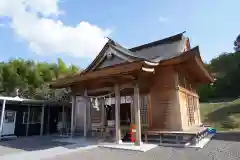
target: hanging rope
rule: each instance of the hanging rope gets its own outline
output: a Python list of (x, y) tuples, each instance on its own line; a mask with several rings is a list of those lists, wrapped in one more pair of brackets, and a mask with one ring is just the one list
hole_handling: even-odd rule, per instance
[[(83, 95), (83, 97), (87, 98), (91, 98), (95, 99), (98, 98), (96, 99), (105, 98), (107, 97), (115, 94), (114, 90), (113, 92), (103, 95), (97, 96), (89, 96)], [(122, 88), (120, 89), (118, 90), (120, 91), (124, 89), (126, 88)]]
[[(94, 108), (98, 111), (100, 111), (100, 106), (99, 108), (100, 102), (99, 104), (99, 99), (103, 98), (104, 100), (105, 105), (106, 103), (106, 97), (112, 97), (110, 96), (116, 93), (112, 92), (104, 95), (96, 96), (89, 96), (83, 95), (83, 97), (88, 98), (89, 98), (93, 108)], [(126, 88), (122, 88), (120, 89), (118, 90), (120, 91), (124, 89)]]

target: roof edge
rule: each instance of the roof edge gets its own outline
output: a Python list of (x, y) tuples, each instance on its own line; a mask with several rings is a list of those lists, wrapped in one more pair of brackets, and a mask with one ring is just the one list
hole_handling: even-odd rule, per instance
[(143, 49), (152, 47), (157, 45), (169, 43), (172, 42), (170, 43), (181, 40), (184, 33), (186, 33), (186, 31), (185, 31), (183, 32), (182, 32), (172, 36), (159, 40), (155, 41), (149, 43), (134, 47), (129, 49), (130, 51), (135, 52)]
[(105, 51), (105, 49), (106, 51), (109, 46), (109, 43), (112, 43), (110, 39), (105, 43), (105, 44), (101, 50), (93, 60), (80, 74), (83, 74), (89, 71), (94, 65), (103, 55), (103, 54)]

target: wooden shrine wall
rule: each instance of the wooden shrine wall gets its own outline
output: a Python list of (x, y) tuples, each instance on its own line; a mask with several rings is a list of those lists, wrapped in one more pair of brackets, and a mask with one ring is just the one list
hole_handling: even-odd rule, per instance
[(200, 114), (199, 103), (199, 98), (196, 92), (196, 84), (192, 81), (186, 77), (187, 76), (182, 73), (178, 73), (179, 90), (180, 104), (181, 108), (181, 112), (182, 124), (183, 130), (185, 130), (193, 126), (201, 124)]
[(177, 89), (177, 72), (170, 66), (165, 66), (167, 67), (162, 67), (157, 69), (154, 78), (154, 83), (150, 90), (149, 96), (150, 108), (151, 111), (149, 128), (152, 129), (173, 130), (180, 130), (182, 129), (181, 118), (179, 99)]

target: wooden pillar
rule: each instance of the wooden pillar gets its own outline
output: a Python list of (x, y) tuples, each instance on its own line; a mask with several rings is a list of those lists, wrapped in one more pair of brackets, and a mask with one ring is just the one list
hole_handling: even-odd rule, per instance
[(131, 105), (130, 103), (131, 107), (130, 105), (131, 109), (131, 124), (134, 124), (135, 122), (135, 116), (134, 103), (134, 96), (131, 96)]
[(48, 114), (47, 125), (47, 134), (50, 134), (50, 118), (51, 114), (50, 116), (51, 111), (50, 113), (50, 107), (48, 105), (48, 111), (47, 116)]
[(74, 136), (75, 130), (75, 121), (76, 117), (75, 119), (76, 115), (75, 117), (75, 111), (76, 105), (75, 107), (76, 103), (76, 96), (74, 93), (72, 96), (72, 101), (71, 116), (71, 137)]
[[(62, 105), (62, 131), (61, 132), (63, 132), (66, 128), (64, 127), (66, 127), (65, 123), (66, 125), (65, 120), (65, 112), (64, 105)], [(63, 134), (64, 133), (62, 133), (62, 134)]]
[(88, 136), (87, 135), (87, 119), (88, 115), (87, 108), (88, 107), (87, 102), (88, 102), (87, 99), (87, 92), (85, 89), (84, 94), (85, 98), (84, 99), (85, 104), (84, 107), (84, 137)]
[(89, 98), (87, 96), (86, 100), (87, 110), (87, 125), (88, 131), (91, 130), (92, 125), (91, 118), (91, 106)]
[(121, 135), (120, 120), (120, 92), (119, 85), (115, 85), (114, 89), (115, 91), (115, 122), (116, 138), (116, 143), (120, 144), (121, 142), (122, 144)]
[(142, 141), (141, 140), (141, 125), (140, 110), (140, 95), (139, 86), (136, 84), (134, 87), (134, 103), (135, 115), (136, 131), (136, 140), (135, 145), (139, 145), (137, 146), (141, 145)]
[(42, 106), (42, 110), (41, 114), (42, 112), (41, 117), (41, 122), (40, 135), (42, 136), (43, 135), (44, 125), (44, 116), (45, 106)]
[[(176, 79), (174, 79), (175, 85), (175, 100), (173, 101), (174, 105), (174, 107), (172, 109), (174, 113), (171, 114), (175, 114), (175, 119), (172, 119), (171, 117), (171, 123), (170, 121), (171, 127), (172, 129), (172, 127), (178, 130), (183, 130), (184, 128), (183, 117), (181, 116), (183, 116), (182, 112), (183, 112), (181, 107), (180, 98), (179, 84), (180, 84), (179, 80), (179, 76), (178, 72), (174, 72), (175, 74), (174, 78)], [(186, 83), (186, 79), (184, 78), (185, 83)]]
[(152, 106), (151, 95), (149, 92), (148, 97), (148, 123), (150, 129), (152, 126)]
[(197, 105), (196, 103), (197, 107), (196, 105), (197, 109), (198, 121), (199, 126), (200, 125), (202, 125), (201, 116), (200, 111), (199, 98), (198, 96), (196, 99), (196, 101)]
[(3, 126), (3, 125), (5, 114), (6, 100), (3, 100), (2, 109), (1, 117), (0, 128), (0, 140), (2, 138)]
[(28, 136), (29, 128), (30, 114), (30, 105), (28, 105), (28, 114), (26, 115), (28, 115), (27, 119), (26, 130), (26, 136)]

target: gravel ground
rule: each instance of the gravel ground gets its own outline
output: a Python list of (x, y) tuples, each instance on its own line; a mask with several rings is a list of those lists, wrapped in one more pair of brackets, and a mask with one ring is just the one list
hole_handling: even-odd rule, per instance
[(147, 152), (142, 152), (126, 151), (113, 149), (99, 148), (92, 149), (61, 156), (57, 156), (47, 160), (80, 160), (78, 159), (87, 160), (127, 160), (167, 160), (236, 160), (240, 159), (240, 133), (220, 133), (213, 138), (203, 149), (189, 148), (182, 148), (162, 147), (158, 147), (151, 150)]

